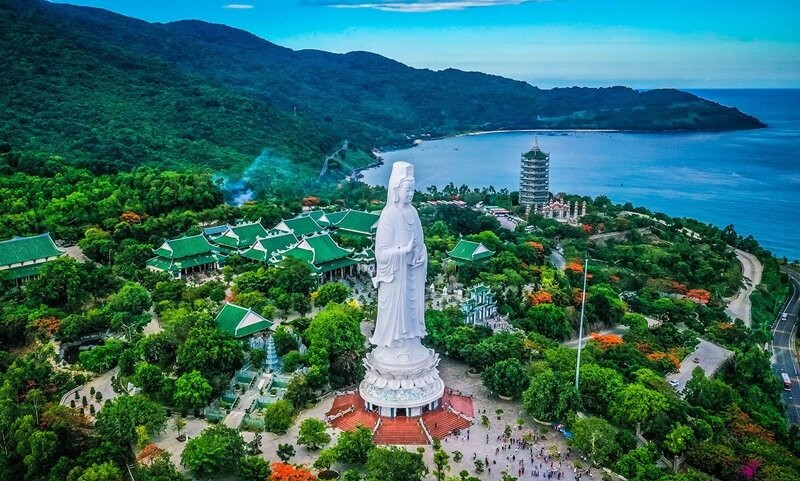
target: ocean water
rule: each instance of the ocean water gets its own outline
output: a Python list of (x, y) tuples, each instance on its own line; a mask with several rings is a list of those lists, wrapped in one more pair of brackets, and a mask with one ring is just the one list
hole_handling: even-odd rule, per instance
[(732, 223), (741, 235), (752, 235), (765, 247), (780, 257), (800, 259), (800, 100), (800, 90), (692, 90), (695, 94), (753, 115), (769, 125), (764, 129), (729, 132), (677, 133), (570, 132), (512, 132), (462, 136), (424, 142), (421, 146), (382, 153), (384, 165), (364, 172), (365, 182), (384, 185), (388, 180), (392, 161), (405, 160), (415, 163), (418, 189), (433, 185), (441, 187), (452, 181), (455, 185), (486, 186), (518, 190), (519, 155), (528, 149), (537, 136), (540, 147), (551, 157), (551, 191), (595, 196), (606, 195), (618, 203), (628, 202), (673, 216), (690, 217), (722, 227)]

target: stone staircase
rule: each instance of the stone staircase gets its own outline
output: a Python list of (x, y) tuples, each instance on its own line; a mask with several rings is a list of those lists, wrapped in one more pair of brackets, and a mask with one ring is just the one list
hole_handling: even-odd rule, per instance
[(380, 425), (375, 433), (373, 439), (376, 444), (415, 445), (424, 445), (429, 443), (426, 435), (419, 423), (418, 418), (398, 417), (396, 418), (382, 418)]
[(457, 430), (468, 429), (471, 425), (470, 421), (458, 414), (450, 410), (440, 409), (424, 414), (421, 419), (430, 435), (436, 439), (442, 439)]

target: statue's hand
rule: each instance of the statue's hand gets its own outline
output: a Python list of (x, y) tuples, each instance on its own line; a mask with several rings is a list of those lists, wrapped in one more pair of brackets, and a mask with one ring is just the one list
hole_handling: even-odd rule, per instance
[(413, 250), (415, 240), (413, 236), (412, 237), (408, 243), (404, 246), (399, 247), (400, 251), (404, 254), (408, 254), (409, 253)]

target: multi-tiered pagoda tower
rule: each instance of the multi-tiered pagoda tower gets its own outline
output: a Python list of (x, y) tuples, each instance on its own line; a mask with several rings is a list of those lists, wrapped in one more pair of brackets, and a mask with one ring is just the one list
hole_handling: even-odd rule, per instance
[(540, 208), (547, 202), (549, 194), (549, 154), (540, 149), (537, 137), (532, 148), (521, 155), (519, 204), (525, 206), (527, 210)]

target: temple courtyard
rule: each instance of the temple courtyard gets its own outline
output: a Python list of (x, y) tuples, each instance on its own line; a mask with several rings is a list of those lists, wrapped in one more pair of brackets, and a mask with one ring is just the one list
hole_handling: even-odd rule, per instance
[[(586, 462), (582, 461), (573, 453), (567, 457), (567, 443), (563, 434), (549, 427), (534, 422), (530, 417), (521, 414), (522, 404), (520, 400), (506, 401), (490, 395), (482, 384), (478, 375), (467, 375), (467, 365), (443, 356), (439, 369), (446, 386), (455, 391), (472, 394), (475, 421), (469, 428), (461, 430), (460, 434), (449, 436), (441, 440), (442, 448), (450, 454), (450, 476), (458, 476), (459, 471), (466, 470), (483, 480), (501, 480), (503, 470), (507, 467), (510, 475), (524, 479), (543, 479), (542, 470), (547, 474), (547, 469), (539, 470), (539, 475), (534, 477), (534, 466), (551, 466), (563, 473), (560, 479), (576, 480), (575, 461), (586, 471)], [(277, 460), (276, 451), (279, 444), (288, 443), (295, 446), (296, 454), (290, 461), (297, 464), (311, 465), (317, 458), (319, 451), (312, 451), (296, 444), (300, 423), (307, 418), (325, 420), (334, 403), (335, 395), (329, 394), (313, 407), (302, 411), (286, 434), (278, 435), (263, 431), (261, 450), (267, 460)], [(168, 451), (174, 463), (180, 464), (180, 454), (187, 443), (178, 441), (170, 419), (166, 432), (152, 441)], [(501, 438), (507, 425), (512, 428), (511, 438), (519, 439), (528, 434), (543, 436), (545, 440), (537, 440), (533, 446), (535, 462), (531, 462), (530, 448), (512, 447), (503, 451), (502, 446), (509, 444)], [(190, 416), (186, 419), (188, 423), (182, 432), (191, 437), (197, 436), (210, 423)], [(431, 472), (433, 471), (433, 447), (429, 444), (421, 444), (425, 450), (423, 457)], [(476, 459), (489, 460), (489, 468), (479, 475), (475, 475), (474, 455)], [(332, 427), (327, 430), (333, 436), (329, 446), (334, 445), (341, 430)], [(592, 478), (585, 474), (581, 479), (601, 479), (600, 470), (592, 469)], [(254, 438), (255, 433), (243, 430), (244, 441), (249, 442)], [(481, 416), (484, 412), (490, 422), (488, 429), (481, 424)], [(454, 461), (453, 454), (457, 450), (464, 456), (459, 462)], [(525, 473), (519, 477), (520, 460), (524, 460)], [(405, 444), (407, 450), (416, 450), (418, 446)], [(344, 471), (347, 466), (335, 465), (334, 469)], [(517, 423), (520, 418), (525, 421), (520, 430)], [(503, 410), (498, 420), (497, 409)], [(416, 417), (410, 420), (416, 424)], [(556, 474), (550, 479), (558, 479)]]

